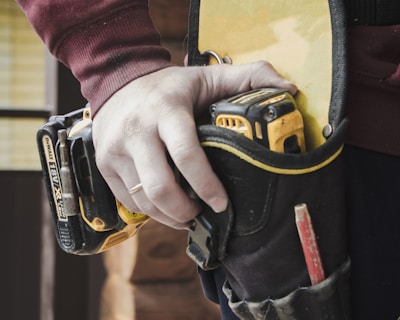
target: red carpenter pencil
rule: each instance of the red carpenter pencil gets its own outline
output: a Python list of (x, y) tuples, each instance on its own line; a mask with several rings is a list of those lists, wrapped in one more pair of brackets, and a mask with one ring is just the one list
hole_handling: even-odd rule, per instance
[(300, 204), (295, 206), (294, 210), (295, 214), (296, 225), (300, 239), (309, 275), (311, 280), (311, 284), (314, 285), (324, 280), (325, 279), (325, 275), (321, 258), (312, 223), (306, 204)]

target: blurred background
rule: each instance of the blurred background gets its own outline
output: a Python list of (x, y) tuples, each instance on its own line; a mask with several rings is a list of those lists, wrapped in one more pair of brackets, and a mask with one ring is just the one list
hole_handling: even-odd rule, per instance
[[(43, 187), (39, 160), (36, 147), (36, 130), (53, 114), (62, 114), (84, 106), (85, 100), (81, 97), (78, 84), (67, 69), (49, 55), (38, 37), (31, 29), (23, 14), (13, 0), (1, 0), (0, 5), (0, 185), (2, 258), (1, 269), (2, 297), (1, 302), (3, 319), (18, 320), (62, 320), (66, 319), (87, 320), (160, 320), (196, 320), (219, 319), (218, 307), (204, 299), (198, 279), (196, 267), (185, 254), (186, 232), (172, 230), (154, 222), (148, 223), (136, 237), (103, 254), (87, 257), (69, 255), (61, 251), (56, 244), (46, 195)], [(174, 63), (183, 64), (189, 0), (150, 0), (151, 11), (154, 21), (162, 36), (162, 42), (170, 50)]]

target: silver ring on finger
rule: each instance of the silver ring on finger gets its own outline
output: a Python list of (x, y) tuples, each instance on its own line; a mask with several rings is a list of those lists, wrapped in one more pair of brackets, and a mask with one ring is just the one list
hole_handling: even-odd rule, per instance
[(142, 183), (140, 183), (136, 185), (129, 189), (128, 190), (129, 194), (133, 195), (134, 194), (138, 192), (143, 189)]

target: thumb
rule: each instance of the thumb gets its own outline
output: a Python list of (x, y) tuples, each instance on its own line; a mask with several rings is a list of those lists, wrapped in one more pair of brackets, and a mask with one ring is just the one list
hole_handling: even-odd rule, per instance
[(256, 88), (267, 87), (286, 89), (293, 95), (297, 92), (297, 87), (291, 82), (280, 75), (268, 61), (258, 61), (249, 64), (235, 65), (222, 64), (203, 67), (199, 67), (200, 72), (199, 76), (203, 79), (199, 82), (203, 85), (198, 86), (198, 105), (207, 105), (221, 99)]

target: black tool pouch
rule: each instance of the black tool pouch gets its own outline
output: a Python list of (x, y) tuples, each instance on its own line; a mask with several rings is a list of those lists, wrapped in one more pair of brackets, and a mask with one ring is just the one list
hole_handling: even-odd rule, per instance
[[(320, 126), (314, 124), (313, 111), (313, 93), (319, 89), (318, 83), (309, 84), (304, 81), (304, 74), (285, 72), (302, 90), (310, 104), (305, 103), (299, 108), (305, 117), (306, 137), (310, 141), (307, 152), (299, 154), (287, 154), (272, 152), (265, 147), (231, 130), (210, 125), (201, 126), (198, 131), (199, 138), (211, 164), (226, 188), (231, 204), (225, 212), (216, 213), (206, 206), (189, 233), (188, 254), (203, 270), (212, 269), (221, 266), (226, 271), (227, 279), (224, 289), (232, 309), (241, 319), (297, 319), (304, 320), (337, 319), (344, 320), (349, 319), (349, 284), (350, 263), (347, 257), (346, 238), (343, 165), (341, 152), (344, 144), (347, 121), (344, 117), (345, 84), (346, 80), (344, 10), (341, 1), (330, 0), (324, 10), (330, 20), (329, 33), (332, 37), (331, 52), (316, 62), (315, 68), (326, 70), (331, 84), (326, 98), (319, 107), (326, 112), (327, 124)], [(294, 207), (300, 204), (307, 205), (314, 229), (325, 274), (325, 279), (313, 286), (310, 281), (310, 276), (296, 226)], [(189, 64), (194, 65), (204, 65), (211, 61), (210, 55), (221, 63), (235, 59), (220, 58), (226, 55), (233, 57), (229, 52), (204, 50), (201, 46), (209, 41), (199, 38), (208, 11), (200, 6), (207, 1), (192, 0), (191, 29), (189, 36)], [(320, 6), (321, 1), (311, 1), (303, 4)], [(214, 43), (218, 48), (224, 45), (223, 39)], [(241, 63), (243, 47), (236, 57)], [(254, 0), (251, 4), (261, 3), (260, 8), (267, 3)], [(222, 28), (229, 17), (222, 17)], [(307, 77), (314, 77), (311, 69)], [(307, 7), (307, 11), (312, 17), (312, 10)], [(270, 10), (278, 10), (271, 4)], [(303, 22), (307, 20), (303, 11)], [(265, 17), (274, 15), (267, 12)], [(240, 1), (234, 1), (238, 6)]]
[[(219, 215), (219, 219), (227, 219), (232, 213), (233, 221), (226, 239), (225, 252), (219, 255), (219, 262), (227, 273), (227, 281), (225, 291), (228, 295), (232, 309), (244, 319), (292, 319), (275, 315), (274, 308), (283, 309), (291, 309), (292, 303), (305, 312), (305, 319), (323, 319), (323, 317), (309, 318), (310, 314), (316, 314), (310, 308), (317, 309), (320, 302), (324, 305), (338, 305), (337, 299), (347, 301), (348, 288), (343, 278), (348, 278), (349, 268), (343, 266), (347, 260), (342, 158), (341, 153), (346, 126), (345, 120), (336, 130), (335, 134), (321, 147), (304, 154), (282, 154), (273, 152), (233, 131), (213, 126), (202, 126), (199, 130), (199, 138), (214, 169), (225, 186), (231, 201), (230, 210), (217, 214), (207, 207), (203, 211), (202, 218)], [(329, 278), (316, 286), (310, 287), (310, 280), (296, 227), (294, 207), (301, 203), (306, 203), (313, 223), (325, 273)], [(191, 234), (190, 243), (192, 248), (201, 241), (194, 230)], [(258, 309), (272, 314), (261, 317), (249, 314)], [(203, 241), (203, 248), (209, 244), (212, 236)], [(208, 267), (216, 267), (215, 259), (205, 259), (214, 263)], [(348, 319), (345, 317), (329, 314), (336, 319)], [(209, 248), (208, 254), (219, 252)], [(346, 313), (342, 308), (337, 310), (340, 314)], [(326, 312), (333, 308), (323, 307)], [(201, 254), (200, 265), (204, 266)], [(278, 298), (276, 307), (273, 300)], [(275, 308), (265, 307), (272, 304)], [(284, 299), (288, 294), (290, 298)]]
[(350, 310), (349, 299), (349, 277), (350, 263), (348, 260), (343, 266), (321, 283), (310, 287), (303, 287), (299, 288), (282, 298), (278, 299), (269, 298), (257, 303), (253, 303), (245, 300), (239, 301), (235, 301), (234, 294), (227, 282), (224, 288), (224, 291), (230, 302), (230, 306), (240, 319), (258, 319), (281, 320), (294, 319), (299, 320), (322, 319), (350, 319), (349, 310)]

